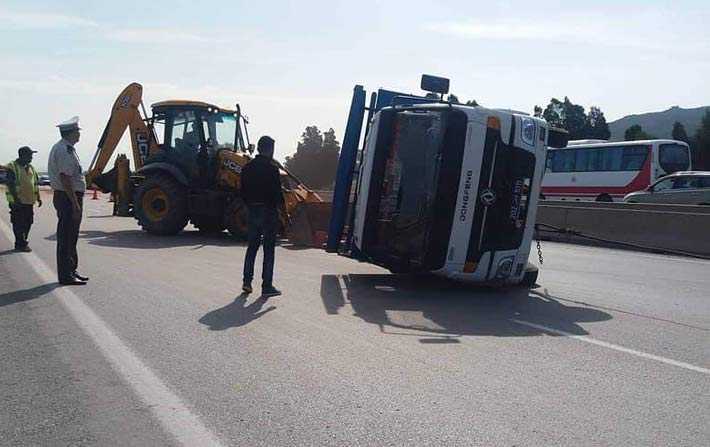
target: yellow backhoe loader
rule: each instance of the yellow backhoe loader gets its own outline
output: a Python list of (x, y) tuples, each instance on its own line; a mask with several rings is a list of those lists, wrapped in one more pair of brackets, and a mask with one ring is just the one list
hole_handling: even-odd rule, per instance
[[(162, 101), (151, 105), (152, 113), (149, 117), (142, 102), (142, 85), (133, 82), (123, 90), (115, 102), (86, 177), (86, 182), (114, 195), (114, 215), (134, 216), (142, 228), (151, 234), (170, 235), (178, 233), (190, 222), (204, 232), (220, 232), (225, 229), (238, 238), (246, 238), (248, 212), (240, 193), (241, 169), (251, 158), (254, 147), (250, 144), (246, 126), (248, 122), (238, 104), (235, 110), (225, 109), (205, 102), (181, 100)], [(326, 236), (329, 205), (280, 165), (285, 204), (281, 214), (282, 227), (292, 242), (300, 245), (321, 246)], [(118, 155), (113, 170), (103, 173), (127, 128), (129, 130), (134, 165), (131, 171), (126, 155)], [(162, 143), (156, 130), (161, 130)]]

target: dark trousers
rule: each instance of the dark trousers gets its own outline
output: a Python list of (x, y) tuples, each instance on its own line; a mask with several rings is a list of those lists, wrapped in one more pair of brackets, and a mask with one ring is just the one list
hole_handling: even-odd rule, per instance
[[(74, 217), (72, 201), (64, 191), (54, 191), (53, 204), (57, 212), (58, 222), (56, 235), (57, 241), (57, 249), (56, 253), (57, 261), (57, 269), (59, 281), (71, 280), (78, 265), (77, 243), (81, 221), (81, 215), (77, 220)], [(83, 210), (83, 194), (77, 192), (77, 198)]]
[(263, 240), (263, 258), (262, 287), (271, 287), (273, 284), (273, 274), (275, 255), (275, 246), (278, 216), (277, 208), (260, 205), (251, 205), (249, 209), (248, 234), (248, 246), (245, 260), (243, 277), (244, 283), (251, 283), (254, 275), (254, 265), (257, 252)]
[(21, 204), (17, 203), (10, 208), (11, 221), (15, 238), (15, 248), (19, 249), (27, 247), (28, 243), (27, 241), (30, 229), (33, 223), (33, 205)]

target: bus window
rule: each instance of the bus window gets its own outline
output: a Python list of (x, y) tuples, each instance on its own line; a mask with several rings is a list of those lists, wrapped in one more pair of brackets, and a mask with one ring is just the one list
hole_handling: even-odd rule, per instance
[(621, 160), (623, 156), (624, 149), (619, 147), (610, 147), (604, 151), (604, 171), (621, 171)]
[(630, 146), (623, 148), (622, 158), (620, 170), (625, 171), (636, 171), (642, 168), (649, 152), (647, 147), (643, 146)]
[(689, 168), (690, 162), (689, 155), (687, 147), (677, 144), (661, 144), (659, 152), (659, 163), (662, 169), (668, 174), (679, 171), (686, 170)]
[(553, 154), (550, 165), (552, 172), (560, 173), (561, 172), (570, 172), (574, 170), (575, 166), (575, 150), (555, 150), (550, 153)]
[(589, 150), (581, 149), (583, 150), (575, 150), (575, 162), (574, 171), (580, 172), (584, 172), (589, 170), (588, 164), (589, 156)]
[(587, 155), (587, 171), (593, 172), (596, 171), (602, 171), (604, 166), (604, 149), (586, 149)]

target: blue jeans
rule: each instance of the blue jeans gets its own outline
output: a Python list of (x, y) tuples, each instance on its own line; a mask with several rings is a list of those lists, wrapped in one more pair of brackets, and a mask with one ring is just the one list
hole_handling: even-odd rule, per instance
[(263, 258), (262, 287), (273, 287), (273, 274), (275, 255), (275, 248), (276, 234), (278, 219), (278, 213), (276, 208), (261, 205), (249, 206), (248, 233), (248, 246), (245, 259), (243, 279), (244, 283), (251, 283), (254, 275), (254, 265), (257, 252), (263, 240)]

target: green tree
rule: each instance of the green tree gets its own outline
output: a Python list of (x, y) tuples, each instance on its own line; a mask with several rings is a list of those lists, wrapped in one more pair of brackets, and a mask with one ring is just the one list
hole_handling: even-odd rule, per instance
[(698, 170), (710, 170), (710, 109), (706, 109), (706, 112), (701, 121), (701, 125), (698, 129), (692, 142), (692, 147), (694, 155), (694, 164), (693, 169)]
[(305, 130), (301, 136), (301, 142), (298, 143), (297, 152), (302, 151), (308, 152), (309, 151), (317, 151), (322, 149), (323, 143), (323, 136), (317, 126), (307, 126)]
[(535, 117), (542, 118), (543, 114), (543, 109), (539, 105), (535, 105), (534, 107), (534, 111), (533, 116)]
[(636, 124), (631, 126), (625, 131), (624, 136), (625, 141), (630, 141), (643, 140), (654, 139), (655, 137), (645, 132), (640, 125)]
[(672, 139), (685, 142), (689, 142), (689, 138), (687, 134), (686, 130), (682, 123), (677, 121), (673, 124), (672, 133)]
[(542, 113), (543, 118), (555, 127), (566, 129), (569, 133), (569, 140), (575, 140), (586, 138), (586, 127), (587, 117), (585, 114), (584, 107), (571, 102), (567, 96), (563, 101), (553, 98)]
[(330, 188), (334, 182), (340, 149), (340, 145), (332, 128), (322, 134), (316, 126), (308, 126), (302, 134), (301, 139), (297, 145), (296, 153), (291, 156), (286, 157), (285, 165), (288, 170), (298, 177), (309, 187), (319, 189)]
[(588, 114), (586, 115), (584, 129), (582, 138), (589, 139), (598, 139), (607, 140), (610, 138), (611, 134), (608, 124), (603, 113), (599, 107), (591, 106)]
[(337, 140), (334, 129), (330, 128), (329, 130), (323, 133), (323, 142), (322, 147), (324, 151), (332, 151), (339, 152), (340, 148), (340, 144)]
[(474, 100), (470, 100), (466, 101), (465, 105), (470, 106), (479, 106), (479, 105), (475, 99)]

